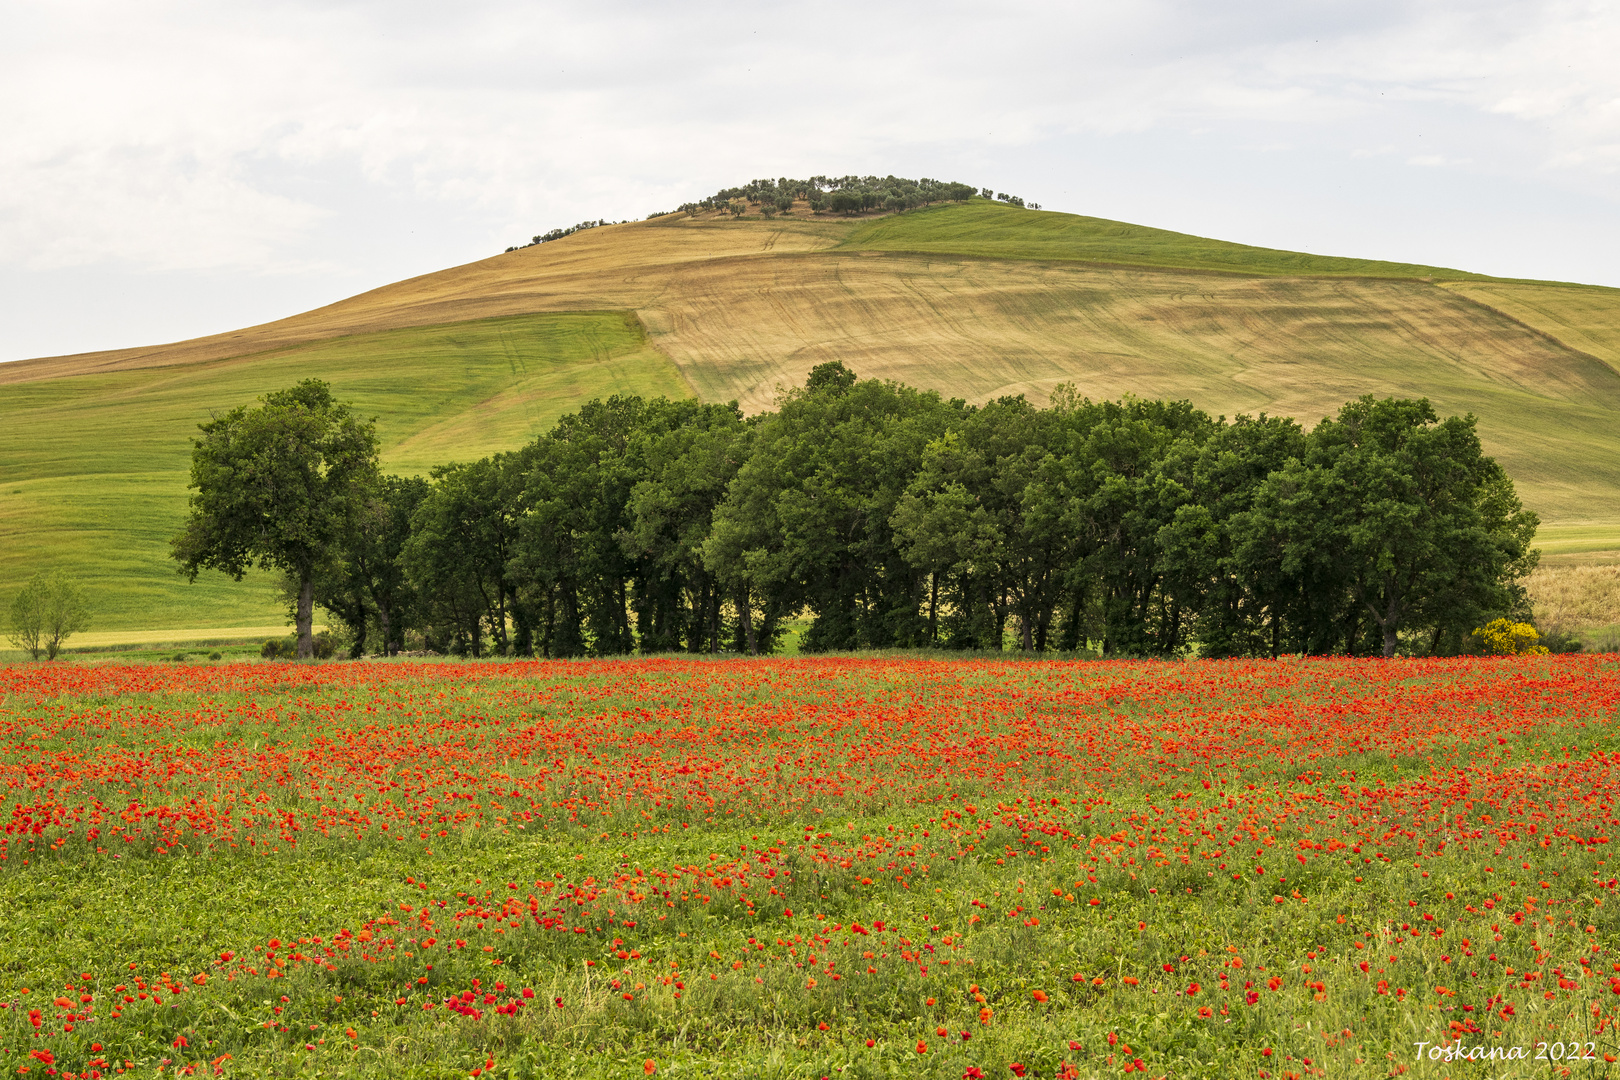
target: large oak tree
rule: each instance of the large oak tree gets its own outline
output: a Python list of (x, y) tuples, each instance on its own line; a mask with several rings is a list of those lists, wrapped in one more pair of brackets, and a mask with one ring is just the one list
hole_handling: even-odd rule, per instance
[(284, 572), (297, 586), (295, 615), (300, 659), (313, 655), (312, 625), (314, 581), (322, 565), (339, 557), (341, 545), (352, 533), (378, 483), (377, 444), (373, 422), (357, 419), (347, 405), (334, 402), (326, 382), (310, 379), (263, 397), (259, 408), (240, 407), (199, 426), (203, 435), (193, 441), (190, 513), (184, 529), (172, 540), (172, 554), (192, 581), (203, 568), (219, 569), (240, 581), (252, 564)]

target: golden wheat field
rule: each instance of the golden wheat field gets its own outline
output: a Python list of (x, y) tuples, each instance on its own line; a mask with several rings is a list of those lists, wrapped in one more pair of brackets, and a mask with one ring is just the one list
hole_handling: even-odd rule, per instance
[(386, 285), (323, 307), (265, 324), (183, 342), (0, 364), (0, 383), (189, 363), (248, 355), (324, 339), (414, 327), (440, 326), (485, 318), (543, 312), (575, 312), (641, 309), (666, 293), (675, 272), (687, 263), (725, 262), (827, 248), (837, 245), (854, 224), (843, 222), (649, 222), (610, 226), (581, 232), (560, 240)]
[(1538, 626), (1549, 631), (1577, 632), (1620, 625), (1620, 563), (1600, 564), (1569, 564), (1538, 567), (1527, 582)]

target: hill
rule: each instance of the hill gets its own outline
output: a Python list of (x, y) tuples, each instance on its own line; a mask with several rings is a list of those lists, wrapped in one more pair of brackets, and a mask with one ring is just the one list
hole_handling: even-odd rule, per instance
[(587, 399), (619, 391), (734, 399), (756, 412), (816, 363), (839, 358), (864, 375), (893, 378), (976, 401), (1019, 392), (1042, 401), (1058, 383), (1073, 382), (1090, 396), (1186, 397), (1213, 413), (1268, 412), (1314, 421), (1360, 393), (1430, 397), (1442, 413), (1473, 411), (1487, 445), (1514, 477), (1526, 502), (1550, 522), (1543, 547), (1593, 552), (1620, 546), (1620, 289), (1492, 279), (1451, 269), (1273, 251), (1076, 215), (1037, 212), (980, 199), (876, 217), (757, 216), (699, 212), (589, 230), (396, 284), (260, 327), (167, 345), (0, 365), (0, 596), (41, 562), (75, 566), (103, 599), (99, 630), (273, 623), (281, 610), (268, 583), (182, 582), (165, 555), (184, 510), (189, 434), (211, 413), (314, 374), (378, 419), (387, 467), (407, 473), (517, 445)]
[(191, 436), (210, 413), (305, 377), (330, 380), (366, 416), (375, 416), (388, 470), (420, 474), (447, 460), (473, 458), (521, 445), (551, 425), (563, 403), (619, 394), (690, 396), (690, 391), (672, 363), (647, 345), (638, 324), (622, 312), (530, 315), (333, 338), (239, 357), (16, 382), (0, 387), (0, 457), (11, 463), (0, 500), (0, 596), (8, 595), (31, 566), (71, 565), (85, 574), (98, 598), (96, 629), (261, 625), (278, 621), (280, 606), (270, 579), (256, 577), (245, 587), (212, 573), (187, 586), (166, 557), (167, 543), (185, 514)]

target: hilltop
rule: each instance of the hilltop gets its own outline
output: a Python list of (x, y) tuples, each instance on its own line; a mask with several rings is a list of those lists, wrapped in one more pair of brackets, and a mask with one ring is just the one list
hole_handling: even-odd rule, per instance
[(0, 595), (39, 563), (72, 564), (107, 598), (99, 628), (250, 625), (276, 620), (281, 609), (266, 581), (246, 588), (218, 579), (187, 586), (173, 571), (165, 545), (183, 516), (190, 436), (203, 418), (304, 377), (319, 376), (379, 422), (387, 468), (409, 473), (518, 446), (587, 399), (614, 393), (693, 395), (761, 411), (816, 363), (838, 358), (863, 375), (898, 379), (976, 402), (1020, 392), (1038, 401), (1067, 381), (1091, 396), (1185, 397), (1214, 414), (1271, 412), (1313, 422), (1360, 393), (1431, 397), (1440, 413), (1475, 412), (1483, 438), (1545, 520), (1544, 549), (1617, 548), (1620, 517), (1620, 290), (1559, 283), (1510, 281), (1444, 268), (1276, 251), (976, 197), (893, 212), (815, 213), (806, 198), (764, 214), (764, 203), (733, 210), (701, 206), (639, 222), (594, 227), (395, 284), (276, 322), (185, 342), (0, 365), (0, 459), (9, 463), (0, 501)]

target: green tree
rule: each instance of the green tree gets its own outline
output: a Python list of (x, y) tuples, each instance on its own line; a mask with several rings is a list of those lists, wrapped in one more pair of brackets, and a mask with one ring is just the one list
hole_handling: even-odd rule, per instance
[(981, 490), (988, 485), (989, 471), (982, 454), (966, 445), (962, 432), (952, 430), (931, 441), (924, 450), (920, 468), (897, 503), (890, 520), (898, 546), (909, 564), (928, 575), (927, 643), (939, 645), (942, 617), (948, 646), (999, 649), (1005, 621), (1005, 603), (996, 571), (1001, 561), (1004, 537), (981, 498)]
[(1223, 424), (1201, 445), (1186, 440), (1177, 444), (1164, 469), (1183, 478), (1188, 494), (1157, 538), (1166, 589), (1194, 619), (1201, 655), (1212, 657), (1278, 655), (1282, 649), (1290, 595), (1273, 554), (1261, 547), (1239, 552), (1235, 529), (1250, 511), (1267, 477), (1304, 453), (1305, 432), (1295, 421), (1261, 415), (1258, 419), (1240, 415), (1230, 424)]
[(1019, 398), (1003, 398), (967, 412), (956, 428), (929, 443), (916, 473), (890, 520), (907, 561), (929, 574), (928, 609), (929, 642), (936, 642), (943, 608), (947, 645), (1000, 650), (1009, 618), (1015, 622), (1019, 649), (1044, 652), (1073, 547), (1057, 505), (1045, 492), (1055, 460), (1051, 450), (1058, 415)]
[(377, 444), (373, 422), (358, 420), (346, 405), (335, 402), (326, 383), (309, 378), (288, 389), (265, 395), (256, 409), (243, 406), (199, 426), (203, 436), (193, 440), (190, 513), (184, 528), (171, 542), (172, 555), (193, 582), (202, 568), (217, 569), (240, 581), (252, 564), (284, 572), (298, 585), (295, 616), (300, 659), (313, 655), (312, 621), (316, 573), (338, 556), (343, 540), (352, 533), (378, 481)]
[(430, 491), (428, 482), (420, 477), (404, 478), (385, 475), (352, 523), (352, 530), (343, 540), (338, 559), (331, 560), (317, 572), (314, 589), (314, 602), (348, 627), (352, 659), (363, 655), (373, 627), (377, 633), (379, 650), (393, 656), (403, 648), (404, 631), (416, 620), (415, 592), (405, 575), (403, 552), (411, 534), (411, 517)]
[(1094, 403), (1078, 397), (1071, 387), (1060, 387), (1052, 402), (1058, 415), (1051, 442), (1061, 449), (1034, 492), (1075, 545), (1066, 560), (1067, 615), (1060, 645), (1076, 649), (1095, 634), (1106, 654), (1173, 655), (1188, 642), (1190, 621), (1180, 596), (1168, 586), (1159, 542), (1161, 530), (1173, 521), (1177, 507), (1189, 500), (1183, 463), (1215, 429), (1215, 421), (1186, 402), (1150, 401), (1128, 397), (1122, 401)]
[(1008, 612), (1015, 618), (1019, 647), (1025, 651), (1044, 651), (1048, 646), (1053, 619), (1065, 579), (1078, 551), (1062, 520), (1062, 513), (1046, 490), (1054, 484), (1057, 460), (1051, 449), (1060, 432), (1060, 419), (1053, 410), (1039, 410), (1020, 397), (990, 402), (969, 419), (963, 430), (989, 461), (989, 485), (978, 498), (996, 523), (1000, 539), (997, 570)]
[(48, 659), (55, 660), (66, 637), (87, 628), (89, 621), (89, 610), (81, 587), (61, 571), (35, 573), (14, 598), (10, 607), (11, 642), (38, 660), (42, 654)]
[(758, 423), (748, 461), (742, 465), (715, 513), (713, 531), (703, 546), (704, 563), (732, 588), (745, 588), (770, 611), (791, 615), (808, 604), (816, 619), (800, 646), (809, 651), (924, 645), (928, 627), (919, 610), (926, 575), (906, 560), (898, 547), (891, 522), (898, 502), (918, 469), (925, 447), (963, 414), (963, 402), (942, 402), (937, 394), (878, 380), (859, 380), (840, 362), (814, 368), (805, 387), (787, 392), (776, 411)]
[(1500, 466), (1482, 452), (1472, 416), (1438, 419), (1428, 400), (1373, 399), (1369, 396), (1349, 403), (1309, 434), (1304, 461), (1292, 461), (1266, 479), (1240, 532), (1248, 563), (1277, 558), (1278, 574), (1293, 592), (1295, 635), (1308, 651), (1374, 651), (1393, 657), (1405, 632), (1425, 639), (1417, 651), (1438, 651), (1449, 641), (1459, 646), (1469, 630), (1492, 617), (1524, 607), (1522, 580), (1534, 566), (1533, 538), (1538, 518), (1523, 509)]
[(536, 622), (539, 648), (548, 656), (619, 655), (634, 651), (636, 644), (630, 621), (631, 602), (641, 583), (642, 564), (620, 541), (632, 525), (631, 492), (645, 470), (639, 459), (648, 439), (668, 428), (671, 402), (617, 396), (587, 403), (578, 413), (563, 417), (552, 431), (528, 448), (517, 517), (518, 531), (507, 569), (518, 586), (521, 608)]
[(629, 525), (617, 534), (623, 552), (638, 565), (631, 604), (636, 613), (638, 644), (643, 653), (685, 649), (690, 652), (719, 651), (726, 623), (724, 606), (729, 599), (734, 613), (731, 647), (740, 652), (768, 652), (779, 632), (774, 612), (762, 611), (763, 621), (755, 623), (755, 603), (744, 582), (735, 582), (729, 591), (703, 561), (700, 547), (710, 534), (713, 516), (748, 449), (748, 429), (735, 402), (724, 404), (656, 400), (650, 403), (639, 445), (633, 451), (639, 479), (629, 493)]
[(421, 614), (431, 639), (455, 653), (482, 656), (487, 650), (501, 656), (513, 651), (509, 632), (514, 621), (513, 595), (516, 588), (507, 570), (518, 535), (518, 484), (521, 479), (523, 452), (434, 469), (434, 486), (422, 496), (411, 515), (410, 538), (403, 545), (400, 558), (412, 589), (422, 597)]

